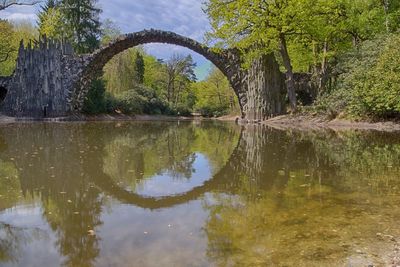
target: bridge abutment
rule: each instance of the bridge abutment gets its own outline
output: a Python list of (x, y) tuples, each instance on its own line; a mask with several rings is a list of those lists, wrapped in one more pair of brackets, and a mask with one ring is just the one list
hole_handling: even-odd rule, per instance
[(250, 68), (244, 71), (244, 79), (241, 85), (246, 97), (243, 99), (242, 110), (244, 119), (251, 122), (262, 121), (285, 113), (285, 83), (284, 78), (279, 69), (279, 66), (273, 55), (266, 55), (254, 61)]

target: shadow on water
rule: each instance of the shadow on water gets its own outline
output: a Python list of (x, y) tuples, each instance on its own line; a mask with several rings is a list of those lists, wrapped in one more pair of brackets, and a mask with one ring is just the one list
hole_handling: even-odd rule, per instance
[[(400, 232), (395, 226), (400, 216), (400, 212), (392, 211), (400, 199), (400, 135), (385, 133), (349, 131), (345, 132), (324, 131), (320, 132), (281, 131), (259, 126), (239, 127), (231, 124), (213, 123), (150, 123), (24, 124), (0, 127), (0, 211), (7, 214), (0, 225), (0, 261), (12, 263), (25, 256), (16, 248), (29, 246), (31, 240), (47, 234), (27, 233), (27, 229), (9, 218), (15, 216), (12, 209), (24, 208), (31, 203), (40, 203), (42, 217), (55, 235), (54, 241), (64, 266), (95, 266), (102, 254), (101, 243), (108, 242), (93, 233), (104, 226), (104, 215), (110, 207), (129, 205), (149, 211), (172, 211), (180, 206), (202, 201), (201, 210), (209, 215), (201, 224), (207, 247), (200, 254), (206, 254), (203, 264), (252, 266), (269, 264), (314, 266), (351, 263), (381, 263), (392, 256), (386, 250), (396, 245), (395, 236), (400, 237)], [(155, 188), (161, 194), (151, 195), (155, 191), (153, 181), (167, 178), (173, 185), (169, 188)], [(179, 263), (180, 256), (176, 255), (175, 263)]]

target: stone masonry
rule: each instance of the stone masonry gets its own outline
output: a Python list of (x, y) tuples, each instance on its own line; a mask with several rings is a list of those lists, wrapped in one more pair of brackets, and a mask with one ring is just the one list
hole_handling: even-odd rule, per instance
[(249, 69), (242, 69), (242, 59), (240, 53), (235, 50), (218, 50), (210, 48), (189, 38), (170, 32), (155, 30), (151, 29), (124, 35), (113, 42), (89, 55), (78, 56), (74, 54), (70, 45), (44, 38), (35, 44), (29, 43), (26, 48), (21, 41), (16, 71), (11, 77), (0, 77), (0, 97), (2, 91), (7, 93), (3, 102), (0, 107), (3, 114), (19, 117), (33, 117), (38, 118), (68, 116), (81, 111), (91, 81), (101, 77), (103, 68), (110, 59), (125, 50), (140, 45), (150, 43), (166, 43), (186, 47), (200, 54), (210, 61), (226, 75), (239, 100), (243, 119), (250, 121), (259, 121), (284, 113), (283, 93), (285, 85), (278, 65), (273, 56), (265, 56), (256, 61)]

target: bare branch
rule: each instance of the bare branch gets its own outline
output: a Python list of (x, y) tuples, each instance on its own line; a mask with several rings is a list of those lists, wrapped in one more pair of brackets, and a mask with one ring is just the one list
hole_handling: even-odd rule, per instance
[(9, 59), (11, 53), (15, 51), (16, 50), (10, 50), (7, 52), (5, 52), (5, 54), (3, 58), (1, 60), (0, 58), (0, 63), (5, 62)]
[(0, 11), (12, 6), (16, 5), (20, 6), (24, 6), (25, 5), (30, 6), (35, 5), (43, 1), (41, 0), (37, 0), (25, 1), (7, 0), (0, 0)]

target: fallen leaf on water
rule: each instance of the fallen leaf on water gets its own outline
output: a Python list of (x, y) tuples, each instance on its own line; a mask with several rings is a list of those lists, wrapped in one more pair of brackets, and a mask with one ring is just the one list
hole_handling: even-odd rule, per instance
[(95, 231), (93, 230), (88, 230), (88, 233), (90, 236), (94, 236), (95, 235)]

